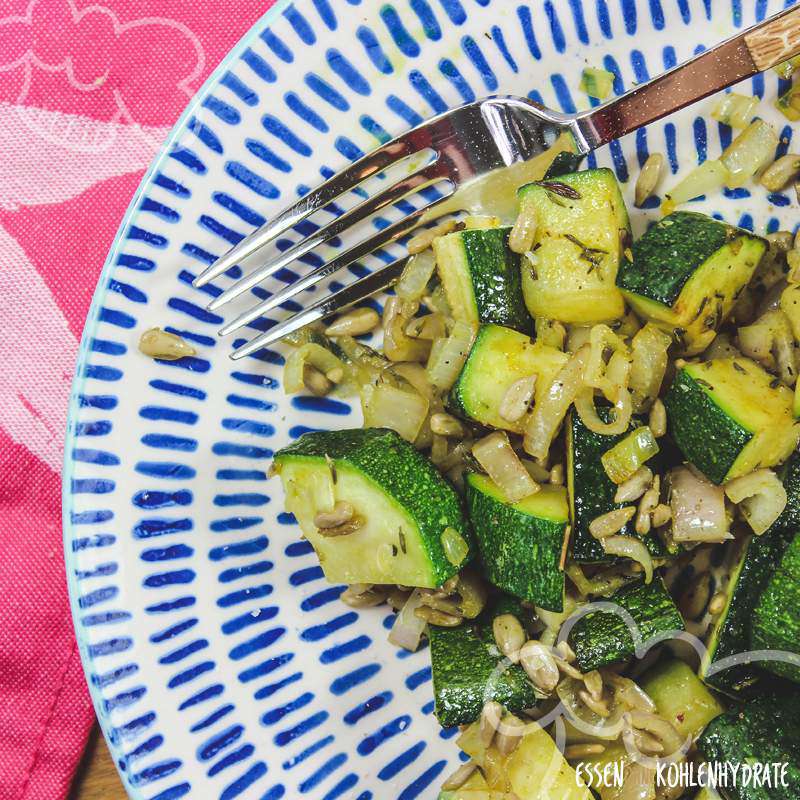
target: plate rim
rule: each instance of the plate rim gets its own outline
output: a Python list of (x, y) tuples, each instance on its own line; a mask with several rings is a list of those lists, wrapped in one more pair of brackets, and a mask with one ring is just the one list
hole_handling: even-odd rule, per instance
[(236, 62), (252, 43), (294, 0), (275, 0), (272, 6), (261, 15), (228, 51), (195, 92), (172, 127), (141, 178), (121, 219), (97, 280), (82, 331), (69, 395), (61, 475), (61, 500), (62, 548), (68, 593), (70, 620), (78, 647), (85, 682), (94, 709), (95, 721), (99, 726), (123, 789), (131, 800), (145, 800), (141, 790), (125, 781), (115, 754), (117, 749), (110, 739), (102, 718), (98, 710), (102, 702), (101, 692), (90, 680), (93, 659), (87, 648), (83, 627), (78, 624), (79, 613), (75, 555), (71, 546), (75, 531), (70, 515), (71, 487), (74, 464), (72, 453), (75, 446), (75, 426), (79, 409), (79, 399), (86, 379), (84, 368), (108, 289), (108, 281), (125, 232), (138, 210), (139, 201), (175, 142), (185, 131), (189, 121), (204, 98), (219, 81), (231, 64)]

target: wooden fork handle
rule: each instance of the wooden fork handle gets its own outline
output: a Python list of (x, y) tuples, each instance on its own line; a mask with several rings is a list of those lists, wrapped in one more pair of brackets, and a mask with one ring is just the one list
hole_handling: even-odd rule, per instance
[(592, 150), (714, 93), (776, 65), (800, 53), (800, 2), (795, 5), (714, 46), (667, 72), (598, 107), (577, 115), (577, 141), (581, 150)]
[(744, 39), (747, 48), (757, 70), (764, 71), (781, 63), (796, 55), (800, 52), (800, 6), (794, 6), (776, 17), (766, 21), (745, 34)]

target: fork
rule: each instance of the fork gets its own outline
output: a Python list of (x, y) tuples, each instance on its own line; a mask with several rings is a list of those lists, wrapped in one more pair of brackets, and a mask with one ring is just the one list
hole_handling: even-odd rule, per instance
[[(402, 218), (359, 239), (356, 243), (272, 294), (259, 290), (266, 298), (224, 325), (218, 333), (225, 336), (245, 326), (259, 327), (255, 320), (370, 254), (402, 240), (437, 216), (456, 210), (469, 187), (544, 153), (565, 132), (571, 135), (577, 154), (584, 154), (716, 92), (778, 64), (800, 52), (800, 5), (784, 10), (605, 104), (571, 115), (550, 110), (519, 96), (488, 97), (443, 113), (389, 141), (346, 167), (238, 243), (195, 279), (194, 286), (203, 286), (243, 261), (247, 265), (283, 235), (323, 208), (338, 216), (283, 252), (272, 252), (262, 263), (213, 299), (207, 307), (215, 311), (343, 233), (410, 198), (428, 199)], [(400, 275), (409, 257), (407, 253), (279, 322), (266, 320), (267, 330), (231, 352), (231, 359), (241, 359), (306, 325), (330, 315), (390, 286)], [(354, 191), (360, 200), (342, 213), (335, 202)], [(369, 195), (363, 189), (370, 183), (382, 183), (384, 188)]]

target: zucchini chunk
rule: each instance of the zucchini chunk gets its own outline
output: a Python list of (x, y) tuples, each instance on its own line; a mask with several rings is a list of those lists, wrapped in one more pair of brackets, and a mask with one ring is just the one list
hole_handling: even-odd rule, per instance
[(531, 722), (526, 725), (524, 735), (513, 753), (504, 756), (495, 746), (489, 752), (492, 758), (487, 758), (487, 751), (481, 740), (479, 723), (475, 723), (464, 730), (456, 742), (460, 748), (473, 759), (478, 766), (486, 771), (486, 778), (476, 772), (460, 789), (441, 793), (438, 800), (507, 800), (512, 796), (520, 800), (592, 800), (592, 795), (585, 783), (563, 756), (552, 737), (537, 723)]
[[(609, 479), (601, 460), (601, 456), (626, 437), (627, 433), (615, 436), (594, 433), (585, 426), (577, 413), (572, 412), (568, 417), (566, 429), (567, 467), (567, 485), (572, 529), (570, 551), (574, 561), (581, 563), (610, 563), (617, 559), (606, 554), (600, 541), (590, 533), (589, 524), (597, 517), (627, 504), (615, 504), (614, 499), (618, 486)], [(632, 519), (619, 533), (642, 539), (653, 556), (665, 555), (662, 542), (653, 534), (638, 537)], [(597, 412), (604, 422), (610, 419), (608, 409), (600, 407)], [(641, 419), (635, 417), (631, 422), (629, 432), (644, 424)]]
[[(800, 661), (800, 534), (796, 534), (785, 551), (775, 571), (770, 578), (755, 608), (751, 638), (751, 644), (756, 649), (766, 649), (779, 650), (796, 654)], [(762, 661), (762, 666), (771, 672), (800, 683), (800, 666), (772, 660)]]
[(501, 597), (474, 620), (468, 620), (456, 627), (449, 628), (429, 625), (429, 633), (434, 699), (434, 714), (443, 728), (477, 721), (486, 701), (494, 699), (512, 713), (519, 712), (536, 704), (534, 689), (521, 667), (510, 663), (506, 669), (498, 672), (497, 667), (505, 658), (496, 647), (492, 628), (493, 618), (508, 612), (523, 620), (522, 609), (518, 601), (509, 597)]
[(684, 740), (688, 735), (695, 739), (711, 720), (726, 710), (706, 687), (687, 663), (676, 658), (661, 662), (647, 672), (642, 679), (641, 686), (657, 706), (657, 714), (669, 721)]
[(568, 516), (566, 490), (562, 487), (543, 485), (540, 491), (514, 504), (505, 501), (503, 493), (491, 479), (482, 474), (470, 473), (466, 481), (466, 495), (468, 512), (487, 577), (495, 586), (549, 611), (562, 612), (565, 578), (560, 562)]
[(700, 352), (709, 344), (720, 324), (730, 312), (740, 292), (748, 283), (767, 248), (767, 242), (748, 231), (725, 224), (700, 213), (680, 211), (664, 217), (652, 226), (632, 247), (632, 260), (624, 260), (617, 275), (617, 282), (627, 301), (638, 315), (677, 337), (688, 354)]
[(468, 357), (450, 393), (449, 406), (455, 414), (486, 426), (521, 433), (524, 427), (524, 418), (513, 421), (506, 420), (500, 414), (501, 404), (510, 386), (518, 380), (535, 375), (536, 379), (535, 398), (537, 402), (547, 391), (558, 372), (569, 358), (566, 354), (550, 346), (533, 342), (528, 336), (506, 327), (489, 324), (481, 326)]
[(433, 243), (438, 273), (449, 305), (455, 318), (473, 324), (494, 323), (529, 333), (533, 330), (532, 321), (526, 310), (521, 290), (520, 257), (508, 247), (509, 227), (462, 230), (439, 237)]
[(732, 800), (796, 800), (800, 795), (800, 702), (796, 694), (789, 696), (771, 696), (759, 698), (742, 707), (735, 708), (711, 721), (697, 742), (700, 753), (706, 761), (746, 765), (787, 763), (786, 786), (776, 785), (768, 786), (738, 781), (736, 786), (728, 785), (725, 794)]
[[(628, 627), (620, 614), (610, 611), (595, 611), (585, 615), (576, 622), (569, 633), (569, 642), (576, 655), (577, 666), (583, 673), (632, 657), (635, 652), (634, 640)], [(643, 644), (661, 634), (684, 630), (683, 620), (660, 576), (656, 576), (650, 584), (638, 583), (624, 587), (610, 597), (609, 601), (615, 603), (630, 614), (636, 624)]]
[[(457, 565), (447, 560), (441, 536), (448, 527), (458, 532), (472, 549), (472, 535), (459, 496), (429, 461), (395, 432), (387, 429), (369, 428), (308, 433), (275, 455), (274, 466), (281, 478), (286, 496), (286, 508), (295, 515), (305, 536), (315, 549), (326, 577), (330, 582), (394, 584), (432, 588), (440, 585), (468, 562), (471, 552)], [(313, 522), (318, 512), (331, 511), (337, 502), (347, 502), (353, 506), (357, 528), (343, 535), (324, 535)]]
[(719, 484), (762, 467), (772, 467), (785, 461), (797, 445), (800, 429), (792, 415), (793, 396), (789, 389), (781, 385), (757, 364), (749, 359), (741, 357), (717, 359), (700, 363), (691, 363), (678, 370), (664, 400), (667, 409), (670, 434), (685, 457), (713, 482)]
[(527, 184), (518, 190), (521, 210), (534, 209), (537, 220), (537, 232), (532, 249), (533, 259), (522, 261), (522, 284), (525, 301), (531, 316), (548, 318), (570, 323), (587, 324), (617, 319), (624, 314), (623, 298), (615, 283), (624, 247), (630, 236), (629, 218), (617, 181), (611, 169), (602, 168), (561, 175), (556, 179)]
[(548, 180), (556, 178), (566, 174), (577, 172), (581, 164), (585, 157), (585, 154), (579, 154), (568, 151), (561, 151), (556, 155), (544, 176), (544, 180)]
[(755, 663), (739, 664), (709, 675), (710, 668), (721, 660), (751, 650), (750, 639), (754, 613), (757, 603), (794, 533), (800, 526), (800, 453), (795, 452), (784, 467), (782, 479), (788, 496), (786, 508), (770, 529), (760, 536), (751, 536), (736, 543), (736, 547), (731, 554), (731, 565), (725, 590), (726, 600), (725, 608), (715, 618), (707, 638), (706, 651), (700, 665), (699, 674), (703, 681), (717, 690), (733, 697), (748, 697), (770, 680), (769, 676)]

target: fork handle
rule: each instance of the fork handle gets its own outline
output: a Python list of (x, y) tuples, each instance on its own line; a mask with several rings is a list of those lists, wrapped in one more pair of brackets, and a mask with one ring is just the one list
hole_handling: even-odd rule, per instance
[(742, 80), (783, 62), (800, 52), (800, 4), (787, 9), (742, 32), (609, 102), (578, 115), (576, 122), (586, 150), (592, 150)]

